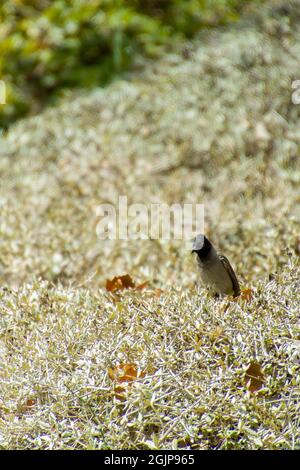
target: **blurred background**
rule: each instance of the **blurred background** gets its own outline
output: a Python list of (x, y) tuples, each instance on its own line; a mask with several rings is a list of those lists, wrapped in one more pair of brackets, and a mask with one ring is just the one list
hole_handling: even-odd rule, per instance
[(12, 123), (23, 116), (39, 112), (45, 105), (54, 104), (59, 97), (67, 95), (71, 90), (104, 86), (117, 77), (123, 76), (138, 66), (139, 58), (157, 58), (181, 41), (191, 39), (203, 28), (216, 28), (238, 20), (245, 9), (265, 2), (254, 0), (76, 0), (72, 1), (64, 0), (8, 0), (0, 3), (0, 79), (6, 83), (6, 106), (0, 107), (0, 128), (6, 128)]

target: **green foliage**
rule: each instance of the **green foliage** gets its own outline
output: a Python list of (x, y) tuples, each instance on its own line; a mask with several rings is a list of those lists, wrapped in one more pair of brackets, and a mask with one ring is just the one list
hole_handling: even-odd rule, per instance
[(158, 56), (165, 47), (184, 37), (192, 37), (202, 26), (216, 26), (236, 19), (243, 5), (256, 1), (227, 0), (57, 0), (11, 0), (0, 5), (0, 78), (5, 81), (7, 89), (7, 104), (2, 107), (0, 115), (0, 126), (7, 126), (17, 118), (29, 112), (36, 112), (46, 103), (51, 103), (67, 89), (77, 87), (92, 87), (106, 84), (115, 76), (129, 69), (135, 57), (140, 54), (152, 57)]

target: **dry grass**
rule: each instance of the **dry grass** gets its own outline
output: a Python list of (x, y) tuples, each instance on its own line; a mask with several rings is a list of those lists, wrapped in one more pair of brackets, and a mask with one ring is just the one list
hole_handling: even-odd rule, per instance
[[(299, 368), (300, 360), (299, 335), (299, 269), (291, 265), (269, 284), (257, 284), (252, 302), (216, 301), (195, 290), (172, 289), (159, 298), (149, 297), (149, 292), (136, 294), (128, 292), (115, 299), (100, 291), (92, 293), (84, 289), (51, 288), (45, 281), (11, 292), (1, 291), (1, 348), (3, 365), (1, 369), (1, 445), (5, 448), (138, 448), (190, 448), (194, 449), (217, 448), (296, 448), (299, 441)], [(114, 385), (108, 376), (108, 369), (121, 363), (135, 363), (146, 375), (131, 386), (126, 401), (121, 401), (114, 395)], [(263, 365), (266, 381), (258, 397), (247, 391), (244, 380), (246, 369), (252, 359)]]
[[(1, 139), (0, 162), (0, 283), (0, 378), (1, 382), (0, 439), (1, 448), (67, 449), (80, 448), (194, 448), (299, 449), (300, 287), (299, 255), (293, 249), (300, 234), (299, 199), (299, 127), (300, 107), (291, 102), (291, 81), (299, 78), (300, 36), (292, 6), (289, 21), (278, 14), (260, 17), (257, 28), (250, 24), (204, 36), (193, 44), (190, 59), (174, 53), (132, 77), (131, 82), (119, 82), (106, 89), (71, 100), (36, 117), (22, 121)], [(252, 301), (213, 300), (197, 283), (197, 269), (193, 259), (180, 242), (134, 241), (103, 242), (96, 237), (96, 207), (103, 202), (116, 202), (119, 194), (126, 194), (131, 202), (205, 202), (207, 231), (216, 245), (230, 258), (244, 286), (253, 290)], [(132, 361), (146, 376), (133, 383), (125, 401), (117, 400), (107, 368)], [(105, 279), (128, 272), (138, 281), (150, 280), (146, 291), (128, 290), (116, 297), (104, 291)], [(266, 380), (260, 394), (249, 394), (243, 378), (251, 360), (262, 364)], [(152, 294), (155, 287), (165, 290), (159, 298)]]

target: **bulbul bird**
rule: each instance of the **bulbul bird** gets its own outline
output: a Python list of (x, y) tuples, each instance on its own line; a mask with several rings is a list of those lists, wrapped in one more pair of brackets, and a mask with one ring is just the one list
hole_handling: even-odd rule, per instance
[(200, 270), (200, 273), (203, 283), (217, 294), (231, 294), (235, 297), (239, 296), (241, 292), (238, 280), (234, 271), (228, 259), (223, 254), (218, 254), (212, 244), (204, 235), (200, 234), (194, 239), (192, 253), (197, 253), (197, 259)]

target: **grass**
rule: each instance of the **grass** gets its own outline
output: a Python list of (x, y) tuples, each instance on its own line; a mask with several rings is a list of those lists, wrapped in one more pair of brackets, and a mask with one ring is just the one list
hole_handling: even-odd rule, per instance
[[(149, 63), (128, 82), (117, 82), (103, 90), (70, 99), (36, 117), (17, 123), (0, 141), (0, 285), (0, 367), (1, 389), (0, 416), (0, 445), (2, 449), (177, 449), (299, 449), (300, 285), (299, 253), (295, 248), (300, 232), (299, 203), (299, 107), (291, 102), (291, 81), (298, 78), (299, 28), (293, 21), (296, 13), (292, 4), (284, 20), (281, 13), (260, 13), (255, 25), (250, 21), (224, 31), (210, 33), (189, 45), (190, 57), (174, 52), (155, 64)], [(102, 241), (97, 238), (97, 206), (104, 202), (116, 203), (120, 193), (128, 196), (129, 202), (205, 202), (207, 233), (217, 247), (229, 257), (244, 287), (252, 290), (251, 300), (213, 299), (199, 283), (196, 262), (181, 241)], [(145, 375), (127, 384), (125, 400), (116, 397), (116, 384), (109, 376), (109, 370), (123, 364), (132, 364)], [(138, 282), (149, 281), (145, 290), (128, 289), (113, 295), (105, 290), (105, 280), (127, 272)], [(262, 365), (264, 384), (257, 394), (250, 392), (245, 381), (246, 370), (253, 361)]]
[[(299, 270), (291, 267), (271, 283), (258, 285), (251, 303), (241, 302), (216, 301), (194, 290), (171, 290), (157, 299), (145, 292), (138, 295), (129, 291), (117, 299), (99, 290), (93, 294), (85, 289), (52, 288), (45, 282), (36, 283), (8, 293), (1, 292), (1, 306), (6, 322), (1, 344), (4, 354), (5, 366), (2, 370), (2, 417), (5, 421), (2, 431), (2, 448), (101, 448), (135, 448), (139, 449), (184, 448), (200, 449), (211, 448), (294, 448), (299, 440), (299, 341), (298, 302)], [(114, 384), (108, 376), (108, 369), (119, 363), (135, 363), (146, 375), (132, 386), (125, 401), (118, 400), (114, 392)], [(251, 395), (246, 388), (244, 378), (249, 361), (254, 359), (263, 365), (266, 381), (258, 396)], [(289, 298), (290, 307), (281, 304), (281, 299)]]

